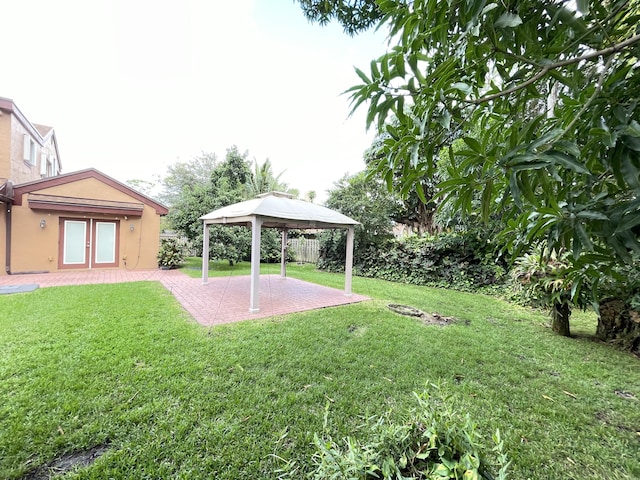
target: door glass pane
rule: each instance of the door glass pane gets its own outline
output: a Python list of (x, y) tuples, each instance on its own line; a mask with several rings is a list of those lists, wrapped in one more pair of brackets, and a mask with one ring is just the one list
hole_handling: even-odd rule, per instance
[(96, 240), (95, 238), (96, 246), (96, 263), (115, 263), (115, 235), (116, 227), (115, 223), (96, 222)]
[(85, 264), (85, 259), (86, 226), (86, 222), (80, 221), (65, 221), (63, 264)]

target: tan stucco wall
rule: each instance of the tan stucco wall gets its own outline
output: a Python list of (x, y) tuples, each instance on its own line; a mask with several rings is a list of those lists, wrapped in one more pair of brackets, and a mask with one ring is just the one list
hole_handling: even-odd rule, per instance
[[(118, 268), (135, 269), (157, 269), (157, 254), (159, 246), (160, 217), (153, 208), (145, 205), (142, 217), (126, 217), (121, 215), (91, 214), (85, 215), (73, 212), (59, 212), (30, 210), (28, 203), (28, 194), (24, 194), (21, 205), (13, 207), (12, 232), (11, 269), (13, 273), (36, 271), (58, 271), (59, 261), (60, 217), (67, 218), (117, 221), (120, 225), (119, 236), (119, 251)], [(41, 190), (36, 193), (118, 201), (139, 202), (135, 199), (95, 179), (85, 179), (70, 184)], [(43, 218), (46, 222), (45, 228), (40, 228), (40, 223)], [(130, 225), (134, 227), (131, 232)]]
[[(51, 195), (56, 195), (92, 199), (101, 199), (105, 200), (140, 203), (138, 200), (124, 193), (109, 186), (94, 178), (88, 178), (74, 182), (48, 188), (44, 188), (32, 193)], [(24, 202), (29, 197), (25, 197)]]

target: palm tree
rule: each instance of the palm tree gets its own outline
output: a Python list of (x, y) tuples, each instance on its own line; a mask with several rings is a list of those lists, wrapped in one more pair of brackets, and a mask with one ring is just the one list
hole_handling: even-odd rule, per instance
[(249, 198), (252, 198), (260, 194), (272, 191), (287, 191), (288, 187), (286, 183), (279, 181), (284, 171), (274, 176), (271, 163), (269, 159), (267, 159), (260, 165), (254, 158), (254, 169), (247, 185), (247, 193)]

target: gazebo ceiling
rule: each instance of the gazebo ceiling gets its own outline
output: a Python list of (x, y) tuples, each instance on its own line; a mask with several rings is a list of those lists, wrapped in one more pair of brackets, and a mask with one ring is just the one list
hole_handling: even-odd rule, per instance
[(253, 199), (241, 202), (215, 210), (201, 217), (205, 225), (217, 224), (238, 225), (248, 226), (256, 216), (262, 217), (262, 227), (271, 228), (347, 228), (360, 223), (338, 212), (325, 207), (308, 202), (292, 198), (287, 194), (276, 192), (271, 192), (259, 196)]

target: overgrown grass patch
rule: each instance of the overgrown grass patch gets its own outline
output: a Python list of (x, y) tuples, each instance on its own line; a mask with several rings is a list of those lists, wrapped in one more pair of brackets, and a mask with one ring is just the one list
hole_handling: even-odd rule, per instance
[[(428, 382), (437, 382), (476, 423), (487, 438), (499, 428), (513, 462), (511, 478), (640, 478), (640, 402), (615, 392), (627, 392), (640, 399), (640, 363), (634, 358), (584, 337), (576, 339), (557, 337), (545, 326), (545, 315), (488, 297), (354, 277), (354, 291), (373, 297), (370, 302), (206, 329), (196, 324), (161, 285), (150, 282), (41, 289), (32, 293), (0, 297), (0, 371), (0, 478), (16, 478), (65, 454), (107, 444), (108, 451), (89, 466), (68, 474), (68, 478), (274, 478), (284, 459), (309, 467), (314, 433), (326, 433), (336, 440), (350, 435), (365, 439), (364, 418), (390, 411), (399, 418), (414, 405), (413, 391), (422, 391)], [(465, 320), (446, 327), (426, 326), (413, 318), (400, 316), (386, 309), (387, 303), (401, 303)], [(345, 277), (291, 265), (289, 275), (341, 289)], [(323, 432), (325, 409), (329, 431)]]

